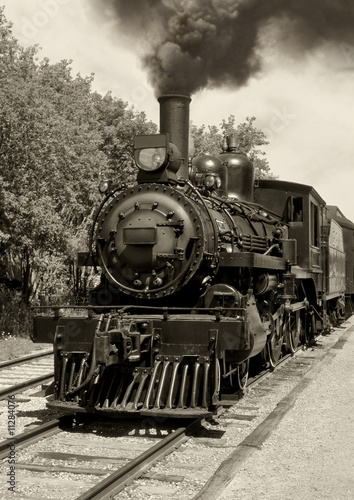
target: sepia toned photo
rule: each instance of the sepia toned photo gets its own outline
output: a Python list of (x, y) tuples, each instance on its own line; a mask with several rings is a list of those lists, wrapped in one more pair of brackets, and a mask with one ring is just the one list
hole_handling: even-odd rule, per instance
[(0, 0), (0, 500), (215, 500), (352, 500), (354, 496), (354, 402), (353, 398), (354, 310), (354, 141), (354, 6), (347, 0), (56, 0)]

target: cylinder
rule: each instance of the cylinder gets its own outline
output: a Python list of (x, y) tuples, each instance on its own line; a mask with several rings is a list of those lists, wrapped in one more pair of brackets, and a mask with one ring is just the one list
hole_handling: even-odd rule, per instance
[(180, 152), (183, 160), (177, 174), (178, 178), (188, 179), (188, 149), (189, 127), (189, 109), (191, 100), (190, 96), (177, 94), (161, 95), (158, 99), (160, 106), (160, 133), (168, 133), (171, 142), (176, 145)]

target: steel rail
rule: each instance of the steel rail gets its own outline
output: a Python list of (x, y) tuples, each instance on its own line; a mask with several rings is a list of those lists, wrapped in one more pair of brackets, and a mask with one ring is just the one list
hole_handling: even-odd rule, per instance
[(113, 473), (83, 494), (76, 498), (76, 500), (108, 500), (121, 491), (136, 478), (140, 476), (155, 463), (169, 453), (179, 446), (192, 434), (201, 427), (204, 418), (200, 417), (187, 426), (179, 428), (148, 450), (144, 452), (123, 467)]
[(59, 431), (61, 425), (68, 425), (72, 422), (75, 417), (74, 413), (50, 421), (22, 433), (6, 439), (0, 443), (0, 460), (6, 458), (8, 455), (10, 446), (12, 446), (15, 442), (16, 449), (28, 446), (42, 439)]
[(303, 347), (304, 346), (300, 344), (296, 349), (294, 353), (286, 353), (278, 360), (276, 365), (272, 368), (269, 367), (263, 370), (252, 377), (247, 381), (246, 389), (254, 384), (255, 384), (261, 379), (264, 377), (269, 376), (275, 372), (280, 368), (282, 364), (294, 358), (298, 353), (302, 351)]
[(8, 387), (4, 389), (0, 390), (0, 401), (8, 397), (16, 394), (26, 389), (33, 387), (50, 380), (54, 378), (54, 372), (51, 372), (36, 378)]
[(217, 419), (222, 415), (226, 408), (237, 404), (241, 399), (245, 391), (246, 391), (254, 385), (256, 385), (264, 378), (271, 377), (271, 375), (279, 369), (280, 369), (281, 365), (286, 362), (293, 358), (301, 351), (303, 346), (299, 345), (294, 353), (285, 353), (277, 362), (276, 366), (272, 368), (268, 367), (263, 369), (259, 372), (252, 376), (248, 378), (245, 388), (237, 390), (235, 393), (225, 394), (219, 402), (219, 405), (215, 417)]
[(53, 354), (54, 350), (50, 350), (48, 351), (43, 351), (39, 353), (36, 353), (21, 357), (6, 361), (0, 363), (0, 370), (7, 367), (19, 365), (27, 362), (33, 360), (46, 356)]

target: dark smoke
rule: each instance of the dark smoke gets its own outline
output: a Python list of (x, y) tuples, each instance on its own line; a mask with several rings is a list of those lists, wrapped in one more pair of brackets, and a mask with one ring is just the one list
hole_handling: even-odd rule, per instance
[(291, 52), (295, 50), (300, 55), (319, 46), (324, 42), (353, 44), (354, 40), (354, 1), (347, 0), (100, 0), (100, 8), (103, 6), (107, 15), (119, 17), (119, 28), (133, 40), (139, 40), (143, 51), (142, 60), (149, 73), (150, 80), (157, 94), (175, 92), (192, 94), (205, 87), (215, 87), (223, 85), (238, 86), (244, 85), (252, 75), (260, 71), (262, 67), (262, 52), (261, 33), (268, 28), (268, 40), (272, 35), (272, 28), (278, 39), (273, 40), (273, 45), (278, 43), (283, 49), (288, 45)]

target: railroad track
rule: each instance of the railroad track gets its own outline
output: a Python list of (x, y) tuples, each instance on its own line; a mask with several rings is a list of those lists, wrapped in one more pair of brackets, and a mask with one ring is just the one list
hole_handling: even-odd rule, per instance
[[(134, 428), (133, 437), (128, 439), (128, 434), (131, 429), (131, 422), (126, 430), (119, 432), (126, 435), (122, 442), (113, 435), (99, 441), (95, 433), (100, 426), (96, 426), (97, 420), (93, 420), (92, 427), (86, 425), (90, 417), (84, 414), (66, 416), (53, 420), (21, 434), (0, 444), (0, 460), (9, 460), (12, 446), (16, 451), (16, 475), (18, 483), (23, 485), (32, 492), (41, 492), (45, 483), (47, 492), (53, 489), (48, 498), (53, 498), (54, 491), (59, 488), (70, 493), (70, 497), (79, 500), (99, 500), (112, 498), (138, 478), (149, 478), (167, 485), (174, 481), (181, 481), (186, 474), (171, 474), (164, 472), (149, 474), (148, 470), (164, 461), (164, 457), (174, 452), (174, 460), (183, 462), (186, 444), (191, 439), (195, 441), (194, 446), (198, 447), (197, 456), (201, 443), (206, 454), (214, 453), (219, 446), (221, 433), (215, 425), (208, 427), (203, 419), (191, 420), (185, 425), (164, 429), (164, 425), (149, 419), (145, 423), (148, 427), (155, 426), (154, 433), (146, 432), (139, 436), (142, 424), (137, 421), (138, 427)], [(223, 426), (223, 419), (228, 412), (228, 408), (236, 402), (224, 402), (218, 413), (219, 425)], [(254, 417), (241, 409), (234, 421), (250, 422)], [(266, 378), (268, 371), (251, 380), (249, 385), (256, 386), (259, 381)], [(123, 422), (115, 421), (111, 426), (122, 426)], [(284, 356), (282, 364), (287, 362)], [(181, 454), (177, 450), (182, 446)], [(177, 469), (184, 466), (179, 463)], [(47, 498), (41, 494), (38, 498)], [(106, 470), (111, 469), (111, 474)]]
[[(219, 429), (230, 417), (229, 409), (233, 401), (220, 408), (217, 425), (211, 425), (203, 419), (188, 421), (187, 425), (172, 426), (167, 423), (159, 423), (151, 418), (141, 421), (137, 420), (135, 425), (125, 421), (105, 421), (97, 423), (97, 419), (90, 420), (89, 416), (84, 414), (70, 415), (50, 421), (32, 430), (19, 435), (0, 444), (0, 459), (6, 460), (11, 452), (11, 444), (16, 450), (16, 472), (18, 484), (26, 484), (32, 494), (40, 491), (45, 482), (48, 498), (54, 498), (51, 490), (62, 488), (62, 493), (70, 490), (70, 497), (79, 500), (107, 500), (118, 494), (135, 480), (141, 477), (164, 484), (158, 491), (163, 492), (171, 483), (186, 478), (186, 472), (191, 466), (190, 461), (191, 455), (200, 455), (200, 446), (207, 458), (215, 454), (215, 450), (222, 451), (223, 441), (221, 437), (224, 432)], [(173, 460), (180, 474), (169, 474), (169, 468), (158, 473), (149, 473), (149, 469), (162, 463), (165, 457), (174, 454)], [(248, 411), (253, 408), (249, 405), (247, 412), (243, 406), (232, 418), (233, 422), (250, 423), (255, 417)], [(266, 378), (264, 374), (250, 382), (253, 387)], [(100, 436), (100, 430), (112, 427), (112, 435), (107, 436), (105, 432)], [(115, 427), (120, 429), (117, 436), (114, 431)], [(47, 498), (42, 492), (38, 498)], [(193, 443), (191, 447), (187, 446), (190, 439)], [(185, 470), (181, 475), (180, 467)], [(241, 399), (238, 404), (243, 404)]]
[[(16, 473), (18, 483), (29, 484), (30, 489), (41, 491), (45, 482), (47, 495), (52, 486), (55, 492), (59, 487), (70, 490), (70, 497), (79, 500), (99, 500), (111, 498), (118, 493), (137, 477), (139, 477), (154, 464), (177, 448), (199, 430), (203, 422), (202, 418), (193, 420), (182, 426), (157, 424), (155, 432), (140, 436), (141, 426), (138, 420), (134, 429), (136, 435), (129, 437), (128, 432), (132, 430), (132, 424), (124, 421), (118, 424), (121, 428), (120, 433), (125, 435), (99, 439), (94, 432), (97, 428), (94, 420), (92, 428), (84, 424), (90, 423), (90, 416), (80, 414), (79, 416), (69, 415), (51, 421), (0, 443), (0, 459), (5, 461), (11, 459), (11, 453), (16, 454)], [(118, 426), (116, 421), (108, 423), (104, 421), (104, 428), (108, 425)], [(70, 479), (58, 478), (58, 474), (68, 474)], [(29, 475), (34, 472), (45, 474), (45, 477)], [(53, 460), (69, 464), (65, 465), (52, 464)], [(29, 449), (32, 445), (38, 445), (35, 451)], [(58, 449), (62, 451), (42, 451), (50, 449)], [(98, 466), (104, 462), (104, 469)], [(48, 497), (41, 495), (37, 499)], [(33, 463), (41, 460), (41, 464)], [(53, 498), (51, 491), (49, 497)], [(85, 476), (90, 478), (85, 481)], [(111, 467), (112, 473), (108, 473)], [(87, 463), (93, 466), (88, 467)]]
[[(16, 474), (21, 490), (17, 493), (39, 499), (58, 499), (69, 495), (77, 500), (107, 499), (112, 498), (124, 489), (124, 498), (133, 498), (138, 493), (139, 498), (164, 498), (172, 494), (181, 499), (204, 498), (206, 492), (204, 484), (209, 482), (220, 464), (226, 461), (239, 449), (245, 454), (258, 447), (284, 410), (287, 395), (296, 392), (318, 361), (324, 357), (325, 345), (318, 345), (319, 349), (300, 350), (292, 356), (282, 358), (281, 362), (272, 372), (262, 373), (250, 382), (247, 394), (241, 400), (225, 402), (213, 423), (200, 420), (192, 421), (191, 425), (173, 426), (169, 423), (155, 423), (155, 428), (150, 430), (150, 422), (133, 422), (90, 420), (87, 415), (67, 416), (50, 422), (29, 432), (16, 436)], [(6, 470), (11, 440), (0, 445), (0, 458), (4, 460), (2, 470)], [(55, 491), (60, 491), (59, 495), (55, 496)]]
[(131, 482), (137, 477), (139, 477), (154, 464), (170, 453), (188, 439), (188, 437), (200, 429), (204, 419), (200, 418), (193, 421), (187, 426), (178, 428), (173, 432), (169, 434), (158, 443), (139, 455), (133, 460), (117, 471), (113, 473), (93, 487), (85, 493), (79, 496), (76, 500), (108, 500), (125, 488), (126, 484)]
[(0, 400), (6, 399), (8, 397), (19, 393), (29, 388), (34, 387), (51, 380), (54, 375), (53, 371), (52, 350), (26, 356), (12, 360), (0, 363)]
[[(140, 478), (127, 487), (124, 498), (138, 497), (142, 500), (152, 498), (161, 499), (171, 496), (184, 500), (190, 499), (201, 500), (217, 498), (232, 470), (256, 450), (261, 448), (264, 442), (275, 428), (280, 420), (293, 405), (297, 397), (313, 378), (318, 376), (321, 369), (327, 365), (354, 328), (350, 328), (345, 332), (339, 330), (329, 337), (319, 337), (317, 345), (304, 350), (300, 348), (294, 355), (284, 356), (274, 370), (263, 373), (251, 380), (246, 395), (237, 401), (224, 402), (225, 406), (221, 409), (214, 423), (220, 425), (210, 425), (184, 443), (181, 448), (158, 463)], [(225, 463), (225, 468), (221, 467)]]
[(17, 366), (40, 358), (49, 356), (53, 354), (53, 349), (49, 349), (51, 350), (42, 351), (25, 356), (2, 362), (0, 362), (0, 370), (4, 368), (15, 366)]
[[(171, 474), (164, 472), (150, 474), (148, 470), (162, 462), (164, 458), (174, 452), (174, 460), (178, 462), (177, 468), (183, 468), (187, 443), (191, 438), (198, 450), (192, 453), (198, 455), (201, 444), (206, 455), (214, 454), (223, 442), (220, 438), (224, 431), (217, 430), (230, 416), (228, 410), (236, 401), (231, 401), (220, 407), (217, 425), (210, 425), (202, 419), (190, 421), (185, 425), (172, 427), (161, 425), (150, 418), (142, 423), (138, 420), (135, 427), (129, 423), (125, 430), (120, 430), (120, 434), (125, 436), (122, 441), (113, 435), (97, 440), (97, 432), (101, 424), (96, 425), (97, 420), (93, 420), (91, 428), (87, 423), (90, 417), (84, 414), (70, 415), (53, 420), (24, 433), (17, 435), (15, 441), (11, 438), (0, 444), (0, 459), (6, 460), (11, 452), (11, 444), (16, 450), (16, 468), (18, 481), (27, 485), (30, 490), (41, 491), (45, 482), (47, 490), (61, 488), (70, 492), (70, 497), (79, 500), (99, 500), (112, 498), (138, 478), (144, 477), (167, 485), (174, 481), (182, 481), (186, 474)], [(255, 417), (240, 407), (239, 412), (232, 417), (235, 422), (248, 423)], [(255, 386), (267, 376), (267, 371), (250, 381), (250, 385)], [(103, 426), (121, 427), (128, 424), (119, 421), (114, 421)], [(147, 432), (140, 433), (141, 429), (145, 430), (151, 426), (155, 426), (153, 433)], [(133, 429), (133, 437), (127, 436)], [(283, 357), (282, 364), (288, 359)], [(53, 492), (48, 497), (53, 498)], [(182, 446), (181, 452), (177, 451)], [(111, 469), (111, 474), (106, 470)]]

